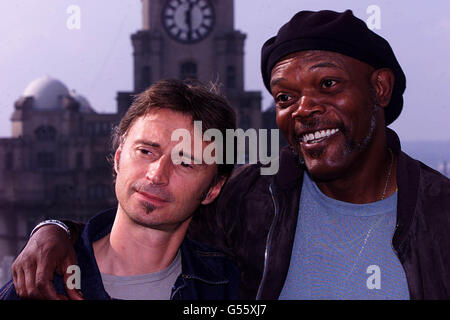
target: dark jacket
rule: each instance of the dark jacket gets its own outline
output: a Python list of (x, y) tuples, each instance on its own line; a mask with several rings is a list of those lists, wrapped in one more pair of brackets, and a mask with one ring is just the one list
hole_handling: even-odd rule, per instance
[[(261, 176), (260, 165), (250, 165), (239, 168), (228, 181), (216, 203), (204, 208), (193, 220), (190, 227), (190, 237), (209, 244), (233, 256), (238, 263), (241, 273), (241, 299), (278, 299), (288, 272), (297, 221), (303, 175), (303, 171), (296, 156), (286, 147), (280, 154), (280, 169), (275, 176)], [(392, 241), (393, 248), (405, 270), (411, 299), (450, 299), (450, 180), (421, 162), (413, 159), (400, 150), (400, 142), (393, 130), (387, 129), (388, 145), (398, 156), (397, 182), (398, 188), (397, 225)]]
[[(239, 290), (239, 272), (234, 262), (222, 254), (192, 240), (186, 239), (181, 244), (181, 255), (182, 273), (177, 279), (171, 293), (171, 300), (207, 300), (211, 299), (218, 300), (238, 299)], [(81, 290), (85, 299), (90, 300), (98, 300), (111, 299), (104, 289), (100, 273), (94, 255), (92, 243), (102, 238), (110, 233), (114, 220), (116, 209), (111, 209), (97, 215), (89, 220), (80, 238), (75, 245), (77, 256), (78, 265), (81, 271)], [(14, 284), (10, 280), (0, 291), (0, 298), (7, 300), (19, 299), (15, 291)], [(57, 293), (65, 294), (62, 276), (55, 275), (54, 282)]]

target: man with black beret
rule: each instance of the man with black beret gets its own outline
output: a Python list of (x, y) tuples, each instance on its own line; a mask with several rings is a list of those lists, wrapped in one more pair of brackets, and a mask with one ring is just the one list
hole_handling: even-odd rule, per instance
[[(290, 144), (280, 154), (280, 170), (273, 176), (260, 176), (260, 165), (249, 165), (238, 169), (227, 183), (217, 201), (194, 218), (190, 228), (190, 236), (213, 245), (234, 256), (241, 270), (241, 298), (253, 299), (450, 299), (450, 180), (402, 152), (398, 136), (386, 126), (393, 122), (401, 113), (406, 82), (405, 76), (388, 42), (373, 32), (349, 10), (341, 13), (326, 10), (317, 12), (300, 11), (263, 45), (261, 68), (265, 86), (272, 94), (276, 104), (277, 124)], [(50, 231), (41, 231), (33, 241), (48, 251), (58, 245), (46, 243), (45, 239)], [(29, 265), (33, 265), (33, 255), (25, 250)], [(64, 259), (55, 255), (56, 262)]]

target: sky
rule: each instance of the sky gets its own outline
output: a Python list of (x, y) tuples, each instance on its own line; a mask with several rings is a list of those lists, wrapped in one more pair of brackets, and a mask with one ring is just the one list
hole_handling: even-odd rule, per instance
[[(87, 97), (96, 112), (116, 112), (116, 91), (131, 91), (133, 86), (132, 49), (130, 35), (140, 29), (142, 24), (141, 0), (15, 0), (0, 2), (0, 137), (11, 136), (10, 118), (14, 108), (14, 103), (33, 79), (46, 75), (59, 79), (71, 89)], [(270, 37), (299, 10), (314, 10), (327, 9), (339, 11), (350, 9), (361, 19), (373, 23), (373, 11), (367, 10), (372, 5), (379, 7), (379, 29), (373, 30), (389, 41), (406, 75), (407, 87), (404, 96), (405, 104), (401, 116), (391, 126), (404, 141), (450, 140), (450, 87), (449, 59), (450, 55), (450, 0), (415, 1), (403, 0), (338, 0), (235, 0), (235, 28), (247, 35), (245, 46), (245, 90), (260, 90), (263, 94), (262, 107), (267, 108), (271, 103), (271, 97), (264, 87), (260, 74), (260, 47)], [(71, 14), (66, 11), (72, 4), (80, 7), (80, 29), (69, 29), (66, 24)]]

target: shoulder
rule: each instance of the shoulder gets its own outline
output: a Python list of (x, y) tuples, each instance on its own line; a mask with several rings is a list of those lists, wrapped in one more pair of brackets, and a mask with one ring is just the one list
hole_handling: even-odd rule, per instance
[(262, 193), (267, 193), (268, 187), (273, 179), (273, 175), (262, 175), (261, 172), (262, 165), (258, 163), (259, 164), (251, 164), (240, 167), (235, 170), (224, 186), (219, 199), (220, 204), (229, 206), (231, 201), (236, 201), (236, 199), (242, 199), (248, 196), (258, 195)]
[(230, 256), (219, 250), (213, 247), (197, 241), (193, 240), (189, 238), (185, 238), (181, 246), (181, 250), (190, 255), (196, 257), (194, 258), (199, 258), (206, 261), (206, 262), (211, 261), (212, 263), (217, 262), (222, 262), (226, 264), (234, 264), (234, 260)]
[(403, 186), (407, 191), (406, 193), (399, 190), (399, 201), (406, 201), (411, 204), (410, 209), (414, 211), (421, 221), (425, 222), (428, 227), (434, 226), (434, 228), (442, 228), (446, 229), (450, 227), (450, 180), (442, 174), (418, 160), (414, 159), (403, 153), (402, 158), (403, 172), (401, 176)]
[(429, 167), (418, 160), (419, 164), (421, 173), (421, 184), (424, 185), (425, 189), (428, 191), (429, 195), (435, 195), (440, 194), (446, 197), (450, 200), (450, 179), (446, 177), (441, 173)]
[(271, 175), (262, 175), (260, 170), (264, 167), (259, 163), (255, 164), (248, 164), (238, 168), (234, 171), (229, 180), (227, 184), (234, 186), (239, 185), (243, 187), (246, 186), (250, 186), (258, 182), (264, 182), (268, 184), (271, 180), (273, 176)]
[(431, 168), (419, 161), (420, 171), (420, 178), (418, 194), (419, 204), (420, 206), (427, 209), (427, 215), (434, 218), (440, 217), (440, 219), (436, 219), (436, 222), (442, 219), (449, 228), (450, 226), (450, 180), (442, 174)]
[[(446, 204), (450, 205), (450, 179), (446, 177), (441, 173), (433, 169), (425, 164), (419, 160), (414, 159), (405, 154), (406, 158), (405, 164), (410, 168), (415, 167), (415, 169), (407, 170), (413, 174), (416, 172), (418, 173), (418, 198), (423, 199), (428, 199), (435, 200), (440, 199), (444, 200)], [(450, 209), (450, 206), (447, 207)]]

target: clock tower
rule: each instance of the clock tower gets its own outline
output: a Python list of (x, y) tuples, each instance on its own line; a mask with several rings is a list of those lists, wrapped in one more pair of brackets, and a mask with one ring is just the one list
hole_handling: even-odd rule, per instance
[[(144, 90), (153, 83), (164, 78), (176, 78), (181, 79), (194, 78), (206, 83), (212, 82), (221, 84), (221, 90), (237, 113), (238, 119), (238, 127), (245, 129), (252, 127), (261, 128), (261, 93), (257, 91), (250, 92), (244, 90), (244, 44), (246, 35), (234, 29), (234, 13), (233, 0), (142, 0), (143, 25), (141, 30), (133, 34), (131, 38), (134, 50), (134, 93), (138, 93)], [(119, 113), (125, 113), (130, 103), (130, 93), (118, 92)]]

